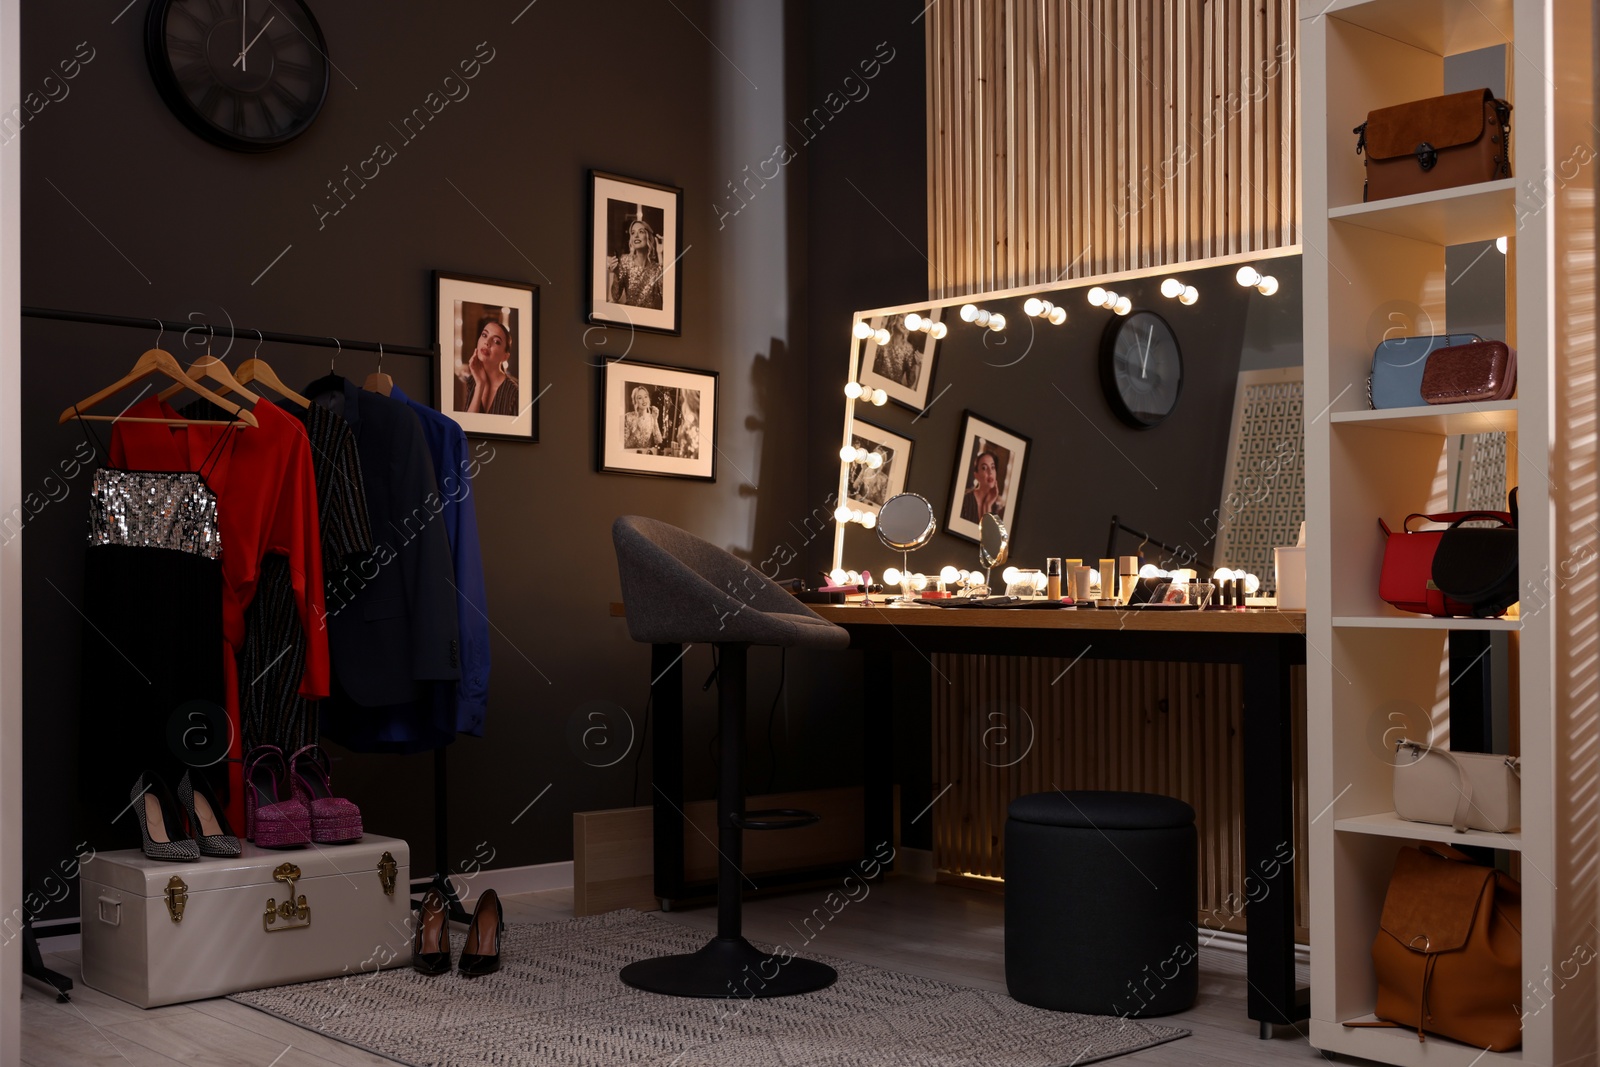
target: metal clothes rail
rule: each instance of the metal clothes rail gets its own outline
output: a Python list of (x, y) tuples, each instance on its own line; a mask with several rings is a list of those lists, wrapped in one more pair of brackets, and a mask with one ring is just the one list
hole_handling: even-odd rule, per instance
[[(343, 339), (334, 337), (297, 334), (244, 328), (230, 324), (225, 336), (238, 339), (377, 353), (430, 357), (434, 355), (434, 347), (390, 345), (382, 342)], [(148, 330), (154, 328), (164, 331), (170, 330), (180, 335), (196, 330), (215, 337), (215, 324), (165, 320), (154, 317), (131, 317), (58, 309), (24, 306), (21, 310), (23, 317)]]

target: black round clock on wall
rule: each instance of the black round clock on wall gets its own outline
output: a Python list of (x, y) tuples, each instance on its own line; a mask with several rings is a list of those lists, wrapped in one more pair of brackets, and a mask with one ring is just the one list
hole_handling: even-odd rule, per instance
[(280, 147), (306, 131), (322, 109), (329, 83), (329, 64), (324, 38), (314, 16), (301, 0), (151, 0), (146, 23), (146, 57), (154, 81), (168, 107), (191, 130), (221, 147), (256, 153)]
[(1128, 315), (1114, 318), (1108, 325), (1102, 340), (1100, 358), (1100, 380), (1108, 402), (1116, 415), (1128, 425), (1142, 429), (1153, 427), (1165, 419), (1176, 407), (1181, 390), (1183, 375), (1182, 359), (1177, 340), (1168, 324), (1152, 311), (1137, 311)]

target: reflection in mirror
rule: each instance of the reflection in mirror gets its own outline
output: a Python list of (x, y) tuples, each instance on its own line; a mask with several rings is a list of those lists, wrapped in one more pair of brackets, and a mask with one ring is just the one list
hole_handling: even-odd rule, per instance
[[(917, 601), (913, 587), (914, 576), (909, 572), (908, 555), (910, 550), (923, 548), (932, 538), (937, 528), (933, 506), (923, 497), (914, 493), (902, 493), (887, 500), (880, 510), (876, 527), (880, 541), (888, 547), (902, 552), (902, 565), (897, 576), (902, 589), (902, 596), (889, 602), (891, 606), (911, 605)], [(894, 584), (895, 578), (892, 567), (884, 576), (887, 584)]]

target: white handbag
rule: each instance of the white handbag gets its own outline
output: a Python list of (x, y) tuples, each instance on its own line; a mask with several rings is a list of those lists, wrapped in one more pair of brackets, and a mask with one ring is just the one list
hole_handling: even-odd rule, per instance
[(1396, 744), (1394, 779), (1395, 812), (1400, 818), (1410, 821), (1452, 826), (1458, 834), (1470, 829), (1500, 833), (1515, 831), (1520, 827), (1520, 763), (1516, 757), (1489, 754), (1457, 753), (1402, 738)]

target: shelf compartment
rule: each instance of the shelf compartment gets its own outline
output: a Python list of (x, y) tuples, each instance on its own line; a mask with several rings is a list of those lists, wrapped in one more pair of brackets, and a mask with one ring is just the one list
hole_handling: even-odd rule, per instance
[(1335, 424), (1394, 430), (1439, 436), (1496, 432), (1517, 432), (1517, 400), (1505, 401), (1335, 412), (1330, 415), (1330, 421)]
[[(1522, 1050), (1500, 1053), (1492, 1052), (1432, 1035), (1420, 1043), (1415, 1031), (1404, 1027), (1350, 1029), (1337, 1022), (1311, 1019), (1310, 1045), (1318, 1049), (1406, 1067), (1492, 1067), (1498, 1064), (1522, 1064)], [(1347, 1021), (1378, 1021), (1371, 1014)]]
[(1336, 831), (1400, 838), (1415, 841), (1429, 841), (1461, 846), (1467, 845), (1511, 851), (1520, 851), (1523, 846), (1519, 832), (1501, 834), (1472, 830), (1457, 835), (1450, 826), (1406, 821), (1391, 811), (1377, 814), (1336, 819), (1334, 826)]
[(1317, 13), (1364, 28), (1440, 56), (1451, 55), (1511, 42), (1513, 31), (1513, 0), (1335, 0)]
[(1518, 631), (1521, 627), (1519, 618), (1486, 619), (1439, 617), (1416, 615), (1399, 615), (1395, 616), (1334, 616), (1331, 624), (1336, 628), (1373, 629)]
[(1410, 239), (1443, 246), (1490, 240), (1516, 232), (1516, 199), (1518, 179), (1507, 179), (1332, 208), (1327, 212), (1330, 221), (1379, 231)]

